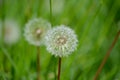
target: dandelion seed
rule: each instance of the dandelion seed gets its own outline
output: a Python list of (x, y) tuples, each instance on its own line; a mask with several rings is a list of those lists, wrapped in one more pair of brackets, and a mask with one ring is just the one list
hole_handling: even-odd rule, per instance
[(24, 31), (24, 35), (26, 39), (30, 44), (34, 45), (39, 46), (44, 44), (44, 36), (46, 33), (51, 27), (50, 23), (46, 21), (41, 18), (37, 19), (38, 18), (31, 20), (27, 23)]
[[(3, 27), (3, 31), (4, 29), (3, 34), (4, 39), (3, 39), (5, 44), (11, 45), (14, 44), (19, 40), (20, 36), (20, 30), (18, 25), (16, 21), (12, 20), (5, 20), (4, 25), (4, 26), (1, 25), (3, 24), (0, 25), (1, 29)], [(1, 23), (3, 22), (0, 22), (0, 24)], [(1, 31), (1, 33), (2, 33), (2, 32)], [(1, 36), (1, 35), (0, 34), (0, 36)]]
[(56, 28), (54, 28), (48, 31), (45, 38), (46, 42), (46, 46), (48, 51), (53, 55), (60, 57), (64, 57), (67, 56), (73, 52), (76, 48), (78, 43), (77, 36), (76, 36), (74, 31), (66, 26), (64, 25), (59, 25), (61, 26), (56, 26)]

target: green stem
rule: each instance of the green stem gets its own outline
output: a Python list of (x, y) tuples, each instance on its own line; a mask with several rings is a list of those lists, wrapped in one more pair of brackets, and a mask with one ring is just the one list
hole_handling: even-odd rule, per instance
[(4, 32), (5, 20), (5, 0), (3, 0), (2, 3), (2, 33), (1, 37), (2, 35), (1, 40), (2, 38), (1, 44), (5, 45), (4, 44)]
[[(2, 30), (1, 34), (2, 32), (1, 39), (1, 48), (4, 54), (3, 57), (3, 62), (4, 72), (7, 73), (8, 72), (7, 63), (7, 57), (10, 61), (11, 59), (11, 63), (12, 62), (11, 58), (8, 56), (6, 51), (5, 48), (2, 47), (5, 47), (4, 40), (4, 34), (5, 20), (5, 0), (2, 0)], [(7, 77), (6, 78), (7, 80)]]
[[(49, 0), (50, 10), (50, 19), (51, 25), (53, 28), (53, 21), (52, 8), (52, 0)], [(55, 80), (56, 80), (56, 67), (55, 65), (54, 70)], [(55, 62), (55, 64), (56, 64), (56, 63)]]
[(50, 16), (51, 26), (53, 26), (52, 14), (52, 0), (49, 0), (50, 6)]

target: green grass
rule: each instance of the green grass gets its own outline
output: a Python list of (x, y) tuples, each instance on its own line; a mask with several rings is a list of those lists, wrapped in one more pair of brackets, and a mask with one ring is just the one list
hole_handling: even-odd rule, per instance
[[(86, 0), (64, 0), (65, 1), (64, 6), (62, 12), (61, 12), (57, 14), (53, 13), (53, 26), (63, 24), (69, 25), (72, 29), (74, 29), (78, 37), (79, 42), (77, 50), (71, 55), (68, 57), (63, 59), (62, 61), (61, 80), (93, 80), (93, 79), (98, 68), (107, 51), (111, 45), (118, 31), (118, 27), (117, 24), (120, 19), (118, 16), (119, 16), (120, 8), (120, 1), (118, 0)], [(3, 16), (5, 16), (5, 19), (13, 19), (19, 23), (20, 27), (22, 33), (19, 42), (14, 45), (10, 46), (4, 46), (2, 40), (1, 38), (0, 51), (0, 80), (35, 80), (36, 78), (36, 48), (28, 43), (24, 38), (23, 33), (24, 28), (26, 23), (31, 19), (35, 18), (36, 17), (40, 17), (44, 18), (49, 21), (50, 21), (50, 12), (48, 12), (44, 3), (45, 0), (3, 0), (1, 1), (5, 1), (4, 7), (4, 10), (2, 6), (3, 4), (0, 3), (0, 19), (3, 20)], [(120, 80), (120, 37), (112, 51), (110, 56), (100, 74), (98, 80)], [(58, 59), (53, 56), (51, 56), (51, 54), (47, 52), (46, 48), (43, 46), (39, 48), (41, 48), (41, 72), (40, 74), (41, 80), (55, 80), (54, 76), (55, 70), (57, 67)], [(4, 69), (7, 69), (7, 73), (5, 73)], [(58, 0), (58, 1), (62, 1), (63, 0)], [(47, 0), (48, 2), (49, 4), (49, 0)], [(56, 0), (51, 0), (54, 1)]]

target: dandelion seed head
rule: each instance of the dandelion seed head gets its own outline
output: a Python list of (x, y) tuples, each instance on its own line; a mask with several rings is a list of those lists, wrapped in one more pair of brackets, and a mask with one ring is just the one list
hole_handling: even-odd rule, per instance
[[(6, 20), (4, 21), (4, 25), (2, 25), (3, 23), (2, 22), (0, 22), (1, 24), (0, 26), (1, 26), (1, 31), (3, 30), (3, 38), (5, 38), (3, 39), (5, 44), (12, 45), (12, 44), (15, 44), (19, 39), (20, 38), (20, 29), (18, 23), (15, 21), (14, 20)], [(2, 37), (2, 34), (1, 34)], [(2, 33), (2, 32), (1, 33)]]
[(45, 20), (41, 18), (36, 18), (34, 19), (29, 21), (26, 25), (24, 31), (24, 35), (26, 40), (31, 44), (37, 46), (43, 45), (44, 43), (44, 37), (46, 33), (51, 27), (50, 23)]
[(56, 26), (56, 27), (48, 31), (45, 37), (47, 50), (53, 55), (60, 57), (64, 57), (69, 55), (70, 54), (76, 49), (78, 42), (77, 37), (74, 31), (66, 26), (64, 25), (59, 25), (61, 26)]

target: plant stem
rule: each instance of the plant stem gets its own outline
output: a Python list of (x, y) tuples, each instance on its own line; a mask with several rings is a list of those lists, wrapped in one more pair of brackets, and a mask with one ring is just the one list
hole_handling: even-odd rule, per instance
[(5, 12), (6, 12), (5, 7), (5, 0), (2, 0), (2, 26), (1, 30), (0, 30), (2, 35), (1, 36), (1, 45), (4, 45), (4, 33), (5, 21), (5, 15), (6, 17)]
[(59, 58), (58, 69), (58, 80), (60, 80), (60, 76), (61, 68), (61, 58)]
[(39, 78), (40, 74), (40, 49), (41, 48), (37, 47), (37, 80), (40, 80), (40, 76)]
[[(5, 50), (6, 46), (4, 42), (4, 37), (5, 33), (4, 35), (5, 23), (5, 17), (6, 15), (5, 14), (6, 10), (5, 6), (6, 0), (2, 0), (2, 7), (1, 5), (2, 9), (2, 18), (1, 16), (2, 20), (2, 24), (1, 31), (0, 29), (2, 36), (1, 34), (1, 39), (0, 42), (1, 40), (0, 44), (2, 48), (3, 46)], [(5, 54), (6, 54), (3, 50), (4, 55), (3, 56), (3, 68), (5, 73), (9, 72), (8, 71), (7, 62), (7, 58)], [(6, 78), (7, 80), (7, 77)]]
[(51, 26), (53, 26), (52, 15), (52, 0), (49, 0), (50, 6), (50, 16)]
[[(51, 27), (53, 27), (53, 22), (52, 9), (52, 0), (49, 0), (50, 10), (50, 17)], [(56, 66), (54, 68), (54, 73), (55, 77), (54, 80), (56, 80)], [(56, 64), (56, 62), (54, 63)]]
[(94, 78), (94, 80), (98, 80), (97, 79), (100, 73), (106, 62), (110, 54), (116, 43), (120, 35), (120, 30), (119, 30), (115, 38), (114, 39), (114, 40), (111, 46), (107, 52), (101, 64), (98, 69)]

